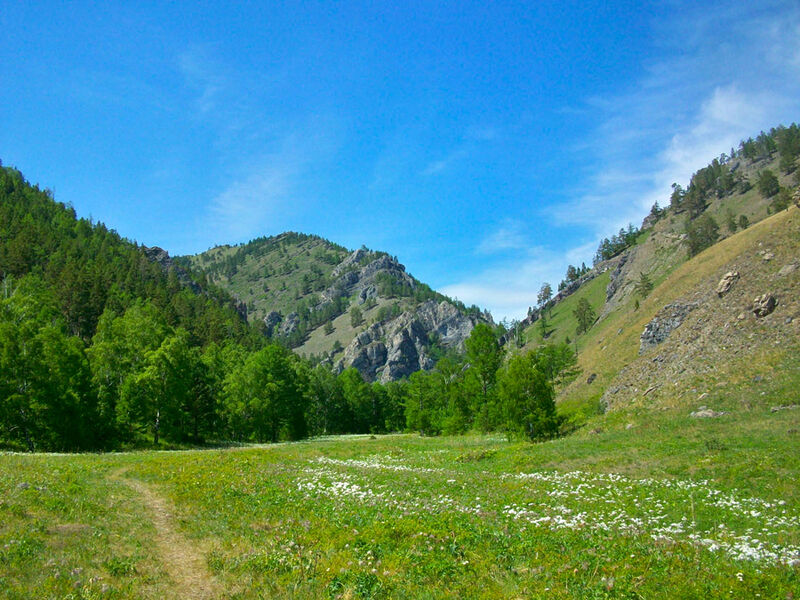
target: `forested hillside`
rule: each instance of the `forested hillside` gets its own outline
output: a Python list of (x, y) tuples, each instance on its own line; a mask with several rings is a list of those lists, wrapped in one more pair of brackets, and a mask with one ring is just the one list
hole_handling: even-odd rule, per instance
[[(758, 292), (784, 320), (781, 331), (790, 336), (797, 315), (792, 314), (796, 262), (791, 264), (792, 219), (764, 219), (797, 201), (799, 132), (794, 124), (749, 140), (696, 173), (685, 190), (676, 184), (667, 208), (654, 207), (640, 229), (630, 227), (601, 242), (593, 268), (570, 266), (556, 293), (546, 283), (528, 317), (506, 329), (492, 325), (490, 316), (446, 299), (408, 275), (399, 261), (385, 254), (362, 249), (352, 252), (310, 235), (284, 234), (235, 248), (221, 247), (201, 256), (174, 260), (158, 248), (143, 248), (101, 225), (81, 218), (9, 167), (0, 171), (0, 443), (9, 448), (59, 450), (292, 439), (318, 434), (412, 430), (430, 434), (493, 430), (530, 439), (546, 438), (577, 428), (601, 407), (621, 404), (615, 389), (635, 395), (645, 380), (651, 389), (666, 389), (652, 363), (636, 361), (638, 336), (653, 335), (656, 345), (665, 341), (664, 322), (676, 329), (689, 312), (709, 304), (709, 281), (687, 278), (680, 266), (688, 260), (701, 261), (689, 272), (708, 278), (748, 276), (736, 297), (741, 315), (718, 326), (734, 336), (723, 343), (747, 358), (743, 335), (755, 336), (758, 327), (746, 327), (748, 310), (741, 295)], [(678, 345), (676, 373), (698, 373), (695, 339), (716, 335), (712, 330)], [(783, 298), (768, 300), (772, 280), (781, 282)], [(256, 317), (248, 325), (241, 301), (246, 299)], [(732, 362), (723, 352), (716, 369)], [(218, 283), (244, 296), (230, 296)]]
[[(30, 450), (110, 449), (144, 445), (169, 446), (215, 442), (273, 441), (329, 433), (398, 431), (408, 427), (427, 433), (503, 428), (531, 436), (553, 435), (557, 426), (552, 404), (552, 380), (538, 374), (536, 362), (529, 361), (507, 376), (508, 386), (518, 377), (532, 376), (539, 394), (527, 400), (545, 404), (535, 426), (511, 388), (505, 396), (494, 393), (502, 356), (493, 328), (481, 321), (476, 328), (458, 309), (412, 278), (389, 256), (359, 250), (340, 260), (333, 275), (352, 287), (333, 285), (326, 298), (353, 300), (352, 291), (358, 283), (366, 306), (374, 292), (427, 302), (426, 324), (442, 327), (442, 337), (428, 337), (419, 319), (391, 308), (379, 328), (395, 322), (399, 344), (409, 352), (428, 349), (423, 356), (431, 365), (448, 353), (438, 372), (450, 370), (450, 376), (413, 374), (409, 381), (368, 384), (356, 368), (340, 365), (335, 373), (329, 361), (314, 368), (311, 363), (264, 335), (264, 326), (249, 327), (236, 300), (209, 282), (204, 273), (172, 260), (160, 249), (139, 247), (101, 224), (78, 218), (72, 208), (54, 201), (51, 193), (29, 184), (17, 170), (2, 167), (0, 185), (0, 447)], [(464, 342), (466, 356), (446, 344), (454, 339)], [(369, 355), (384, 342), (373, 340), (362, 351)], [(395, 358), (412, 371), (421, 366), (402, 362), (409, 353)], [(539, 363), (553, 363), (543, 354)]]

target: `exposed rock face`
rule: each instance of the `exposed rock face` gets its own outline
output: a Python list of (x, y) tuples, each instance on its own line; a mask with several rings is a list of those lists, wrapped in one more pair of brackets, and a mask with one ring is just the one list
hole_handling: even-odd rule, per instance
[(721, 297), (730, 290), (733, 285), (739, 277), (738, 271), (730, 271), (724, 275), (718, 284), (716, 288), (716, 292), (720, 298)]
[(266, 327), (266, 331), (268, 336), (272, 336), (276, 326), (277, 326), (282, 322), (283, 318), (279, 312), (272, 311), (264, 317), (264, 323)]
[(331, 275), (335, 278), (333, 284), (320, 294), (321, 301), (315, 308), (319, 309), (339, 298), (345, 296), (357, 296), (359, 303), (363, 304), (367, 299), (377, 297), (379, 275), (391, 278), (395, 285), (415, 288), (417, 284), (415, 280), (405, 272), (405, 267), (401, 264), (387, 255), (373, 252), (363, 249), (359, 249), (350, 254), (333, 271)]
[(386, 382), (405, 377), (418, 370), (428, 370), (435, 366), (428, 349), (435, 338), (441, 346), (447, 348), (461, 348), (479, 319), (462, 315), (455, 306), (445, 301), (438, 303), (432, 300), (421, 305), (413, 312), (406, 311), (393, 319), (372, 325), (354, 339), (345, 350), (343, 358), (334, 366), (339, 371), (352, 366), (357, 368), (366, 379)]
[(619, 260), (610, 275), (610, 280), (606, 290), (606, 300), (607, 302), (614, 296), (623, 280), (623, 270), (630, 256), (630, 252), (626, 251), (620, 256)]
[(662, 308), (653, 320), (648, 323), (640, 337), (640, 347), (639, 354), (643, 353), (649, 349), (663, 342), (669, 337), (670, 333), (681, 325), (688, 314), (698, 306), (697, 302), (691, 303), (675, 303), (669, 304)]
[(775, 297), (769, 294), (764, 294), (754, 299), (753, 304), (753, 312), (759, 319), (766, 316), (773, 312), (777, 303)]
[(181, 285), (189, 288), (196, 293), (201, 293), (201, 289), (199, 285), (190, 278), (186, 270), (175, 263), (166, 251), (158, 246), (151, 247), (141, 246), (145, 255), (150, 261), (158, 264), (166, 273), (173, 269)]
[(297, 328), (300, 322), (298, 314), (296, 312), (292, 312), (281, 322), (278, 331), (281, 336), (287, 336), (293, 333)]

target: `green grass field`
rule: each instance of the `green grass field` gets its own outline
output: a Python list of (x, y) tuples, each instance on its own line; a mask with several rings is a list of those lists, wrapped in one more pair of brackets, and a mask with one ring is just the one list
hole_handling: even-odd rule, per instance
[(731, 402), (731, 414), (712, 420), (691, 419), (685, 411), (617, 412), (597, 419), (592, 430), (543, 444), (511, 443), (498, 436), (423, 438), (413, 435), (345, 437), (263, 447), (219, 450), (92, 455), (0, 455), (0, 598), (756, 598), (791, 598), (800, 588), (799, 410), (771, 412), (767, 407), (787, 394), (789, 381), (763, 384), (762, 404), (744, 411)]

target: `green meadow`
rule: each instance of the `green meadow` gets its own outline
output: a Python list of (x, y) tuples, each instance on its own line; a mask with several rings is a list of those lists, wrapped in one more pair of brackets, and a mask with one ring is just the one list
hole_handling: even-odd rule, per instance
[(615, 413), (595, 420), (593, 429), (541, 444), (510, 442), (498, 435), (423, 438), (416, 435), (348, 436), (265, 446), (191, 451), (69, 455), (4, 454), (0, 456), (0, 598), (791, 598), (800, 588), (799, 410), (770, 411), (769, 404), (788, 390), (767, 384), (760, 405), (710, 420), (692, 419), (683, 411)]

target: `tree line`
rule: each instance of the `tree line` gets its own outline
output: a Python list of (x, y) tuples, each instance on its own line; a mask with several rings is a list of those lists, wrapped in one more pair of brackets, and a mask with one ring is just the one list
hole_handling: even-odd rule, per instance
[(533, 439), (555, 435), (560, 424), (555, 412), (553, 385), (575, 359), (567, 348), (550, 348), (505, 360), (493, 328), (481, 322), (472, 332), (464, 354), (444, 354), (433, 371), (415, 373), (407, 381), (368, 384), (352, 367), (337, 374), (324, 365), (315, 366), (247, 324), (229, 295), (186, 267), (160, 265), (149, 260), (141, 248), (100, 224), (77, 218), (72, 208), (53, 201), (52, 194), (28, 183), (18, 171), (0, 166), (0, 446), (20, 450), (100, 450), (141, 446), (291, 440), (313, 435), (411, 430), (427, 434), (470, 430), (499, 430)]

